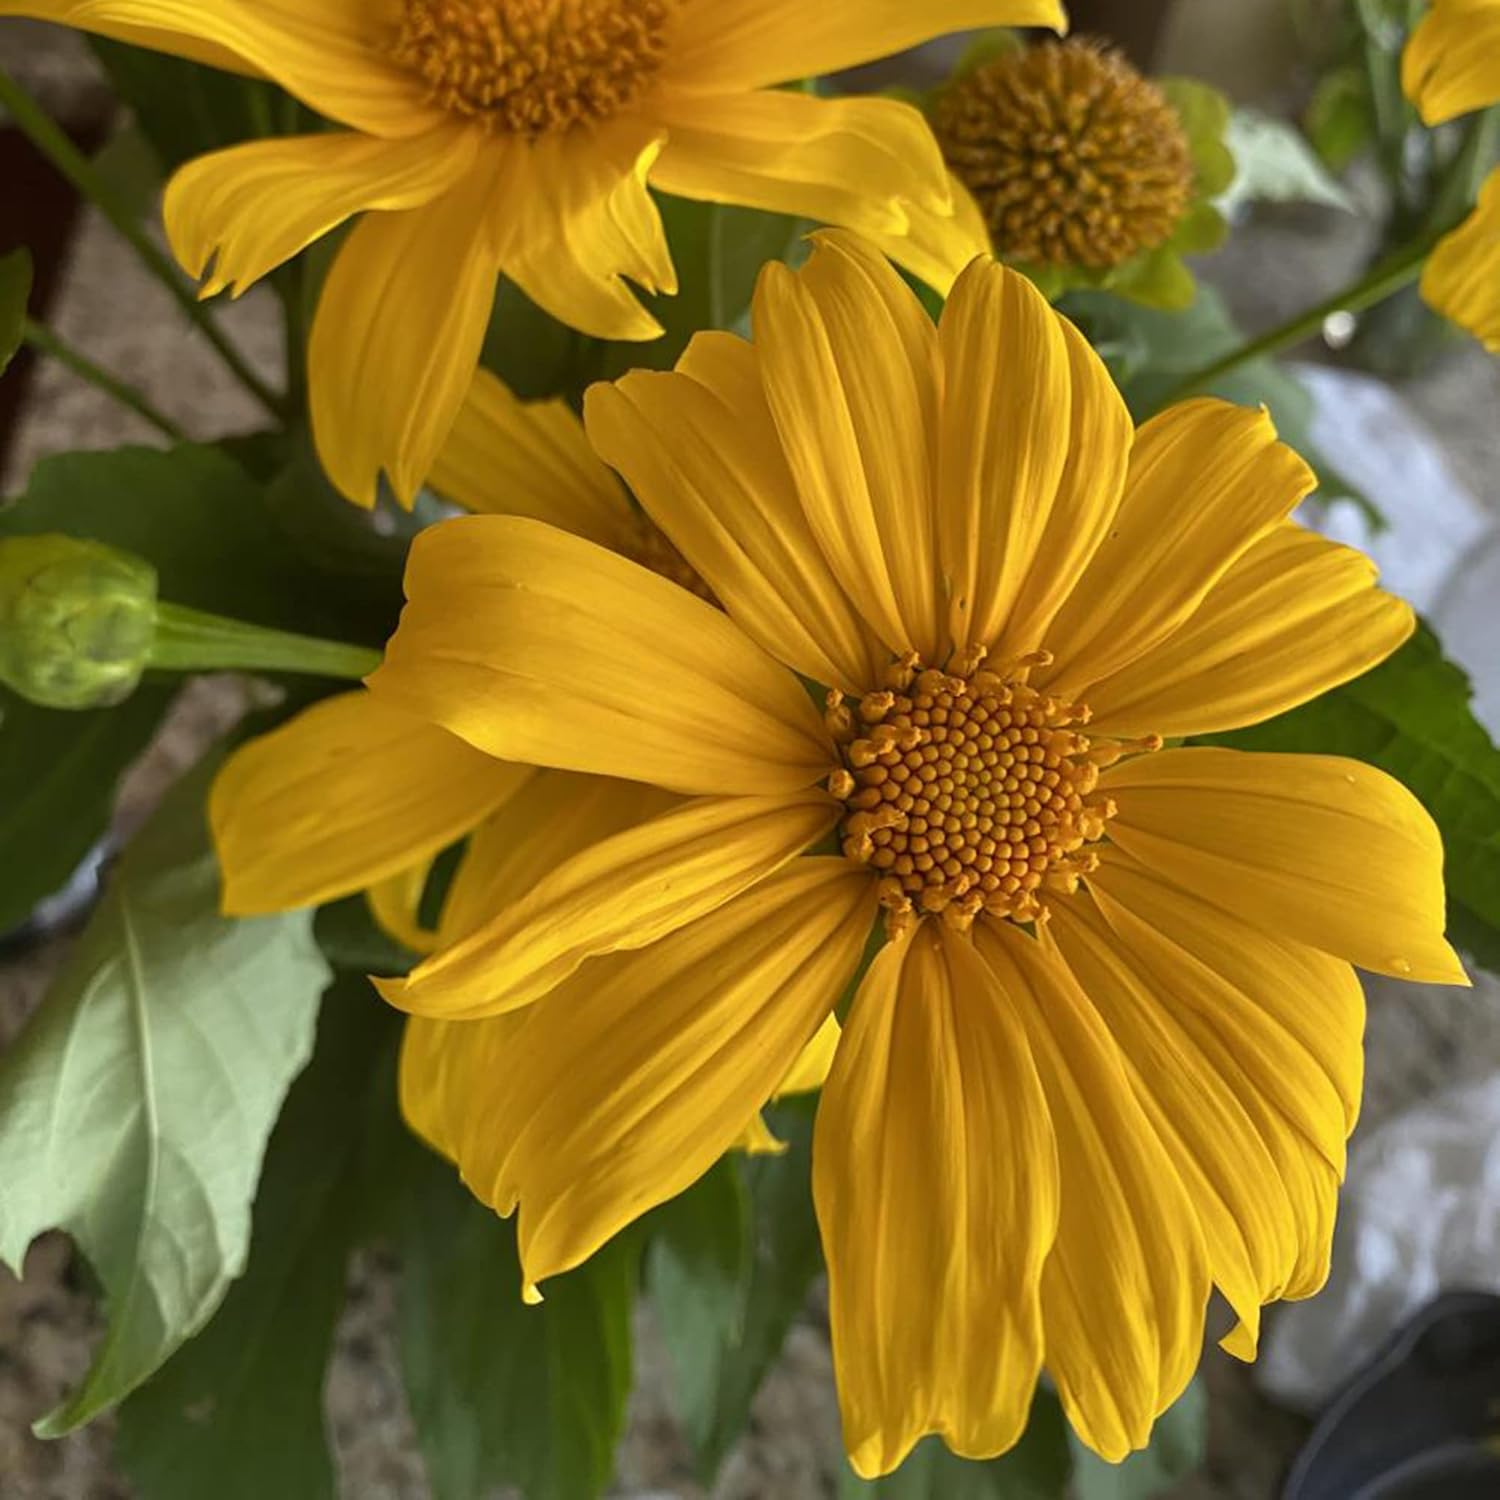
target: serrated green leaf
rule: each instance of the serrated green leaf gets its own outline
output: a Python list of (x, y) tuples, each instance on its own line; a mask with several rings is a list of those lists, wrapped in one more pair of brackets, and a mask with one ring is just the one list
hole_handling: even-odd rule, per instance
[(469, 1194), (450, 1165), (428, 1156), (409, 1197), (401, 1246), (403, 1267), (399, 1313), (401, 1360), (413, 1418), (435, 1500), (471, 1500), (504, 1483), (514, 1484), (530, 1500), (593, 1500), (608, 1484), (631, 1381), (631, 1320), (640, 1242), (627, 1233), (571, 1273), (548, 1280), (545, 1303), (529, 1308), (522, 1301), (514, 1222), (503, 1221)]
[(4, 372), (21, 345), (32, 281), (32, 264), (29, 252), (24, 248), (18, 248), (0, 259), (0, 375)]
[(1451, 936), (1487, 967), (1500, 973), (1500, 752), (1472, 714), (1470, 681), (1461, 669), (1444, 658), (1437, 637), (1424, 625), (1411, 640), (1382, 666), (1296, 710), (1260, 725), (1215, 738), (1212, 742), (1245, 749), (1347, 755), (1378, 766), (1405, 784), (1432, 814), (1443, 834)]
[(1015, 1448), (995, 1460), (971, 1461), (954, 1456), (937, 1437), (924, 1439), (894, 1474), (873, 1482), (862, 1481), (846, 1468), (840, 1479), (839, 1500), (990, 1500), (1067, 1500), (1073, 1462), (1066, 1422), (1056, 1395), (1040, 1386), (1035, 1395), (1027, 1429)]
[(41, 900), (61, 890), (108, 826), (120, 777), (151, 740), (171, 700), (171, 689), (144, 685), (129, 700), (111, 709), (76, 712), (39, 708), (0, 688), (0, 936), (20, 925)]
[(323, 997), (314, 1059), (293, 1086), (270, 1141), (256, 1199), (248, 1264), (212, 1321), (122, 1406), (115, 1449), (122, 1468), (147, 1500), (201, 1500), (209, 1475), (216, 1500), (263, 1500), (270, 1496), (333, 1500), (337, 1484), (324, 1428), (323, 1385), (345, 1292), (347, 1262), (366, 1220), (362, 1158), (369, 1145), (371, 1116), (394, 1113), (396, 1017), (378, 1002), (362, 976), (343, 976)]
[(1201, 1380), (1195, 1379), (1172, 1407), (1157, 1420), (1149, 1446), (1115, 1465), (1105, 1462), (1070, 1434), (1074, 1455), (1073, 1483), (1076, 1500), (1152, 1500), (1201, 1465), (1206, 1445), (1207, 1400)]
[(0, 1257), (18, 1272), (31, 1239), (52, 1227), (68, 1230), (104, 1288), (109, 1327), (89, 1375), (68, 1401), (36, 1425), (40, 1436), (65, 1434), (127, 1395), (205, 1324), (244, 1265), (250, 1230), (250, 1205), (265, 1146), (286, 1090), (310, 1053), (318, 1001), (331, 973), (313, 943), (308, 912), (237, 922), (218, 915), (219, 882), (203, 811), (211, 764), (180, 783), (127, 851), (67, 967), (0, 1067)]
[(1232, 114), (1226, 138), (1237, 168), (1233, 181), (1217, 201), (1226, 214), (1251, 201), (1316, 202), (1352, 213), (1356, 208), (1346, 189), (1332, 175), (1307, 140), (1292, 124), (1243, 107)]
[(725, 1157), (689, 1190), (662, 1207), (648, 1220), (647, 1286), (673, 1369), (676, 1412), (683, 1430), (696, 1452), (704, 1449), (712, 1436), (722, 1368), (740, 1340), (751, 1255), (749, 1203), (738, 1156)]

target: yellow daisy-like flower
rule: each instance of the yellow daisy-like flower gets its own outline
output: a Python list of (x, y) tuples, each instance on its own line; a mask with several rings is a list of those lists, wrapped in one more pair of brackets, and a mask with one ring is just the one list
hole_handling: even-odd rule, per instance
[(409, 505), (443, 444), (475, 370), (500, 274), (559, 319), (600, 338), (652, 339), (662, 330), (626, 285), (626, 277), (653, 293), (675, 291), (674, 265), (650, 189), (798, 215), (879, 235), (911, 270), (943, 291), (982, 243), (968, 217), (956, 217), (941, 155), (918, 111), (885, 98), (823, 99), (770, 86), (855, 65), (966, 26), (1066, 23), (1060, 0), (660, 0), (0, 0), (0, 14), (42, 18), (275, 81), (344, 130), (248, 143), (191, 161), (169, 183), (164, 211), (171, 246), (190, 273), (207, 277), (205, 293), (242, 290), (353, 216), (360, 215), (326, 281), (309, 346), (313, 432), (329, 478), (352, 500), (372, 505), (381, 469)]
[[(1500, 102), (1500, 0), (1435, 0), (1408, 43), (1403, 58), (1403, 86), (1427, 125), (1434, 126)], [(1483, 185), (1476, 208), (1464, 224), (1440, 242), (1423, 271), (1422, 294), (1433, 308), (1478, 338), (1489, 352), (1500, 354), (1500, 172), (1497, 168)]]
[[(1281, 712), (1374, 665), (1411, 632), (1410, 610), (1376, 589), (1369, 561), (1286, 520), (1314, 479), (1259, 412), (1195, 400), (1135, 429), (1094, 351), (1021, 275), (979, 260), (960, 279), (937, 328), (887, 262), (854, 236), (828, 233), (801, 273), (768, 266), (753, 304), (754, 341), (704, 333), (671, 374), (636, 374), (589, 394), (588, 432), (723, 610), (598, 545), (532, 520), (476, 516), (437, 525), (414, 543), (403, 621), (370, 685), (374, 700), (438, 725), (482, 754), (665, 789), (685, 800), (568, 858), (519, 899), (382, 991), (411, 1014), (401, 1073), (406, 1116), (517, 1229), (529, 1286), (578, 1264), (637, 1215), (686, 1188), (735, 1142), (838, 1003), (883, 907), (889, 936), (854, 997), (819, 1110), (813, 1166), (847, 1446), (861, 1474), (886, 1473), (929, 1431), (966, 1456), (995, 1455), (1020, 1436), (1044, 1364), (1082, 1438), (1110, 1459), (1139, 1447), (1195, 1368), (1211, 1285), (1239, 1312), (1232, 1350), (1253, 1353), (1262, 1303), (1312, 1292), (1325, 1276), (1337, 1184), (1360, 1093), (1362, 997), (1351, 965), (1438, 982), (1466, 982), (1445, 940), (1439, 835), (1409, 792), (1369, 766), (1333, 758), (1160, 748), (1161, 738), (1229, 729)], [(842, 854), (805, 853), (831, 834)], [(821, 713), (803, 683), (829, 689)]]

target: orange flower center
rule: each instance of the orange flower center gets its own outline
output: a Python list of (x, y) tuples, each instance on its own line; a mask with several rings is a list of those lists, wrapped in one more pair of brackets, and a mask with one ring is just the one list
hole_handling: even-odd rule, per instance
[(1095, 792), (1101, 767), (1132, 751), (1158, 748), (1160, 741), (1094, 743), (1075, 727), (1088, 721), (1088, 709), (1039, 692), (1023, 681), (1029, 669), (1049, 660), (1043, 652), (1010, 664), (1009, 671), (979, 671), (977, 652), (969, 670), (939, 671), (907, 659), (892, 670), (889, 689), (867, 695), (853, 713), (831, 699), (830, 724), (841, 743), (845, 769), (834, 774), (829, 787), (849, 808), (841, 827), (844, 855), (880, 873), (881, 899), (897, 925), (923, 913), (938, 913), (965, 928), (981, 911), (1027, 923), (1045, 916), (1039, 896), (1045, 886), (1071, 890), (1098, 862), (1084, 847), (1100, 839), (1115, 807)]
[(685, 589), (708, 603), (717, 605), (718, 601), (711, 588), (664, 533), (642, 512), (634, 516), (634, 535), (622, 550), (632, 560)]
[(978, 200), (1001, 256), (1036, 266), (1115, 267), (1171, 238), (1191, 202), (1196, 177), (1188, 139), (1178, 116), (1163, 93), (1118, 56), (1084, 40), (1016, 49), (956, 80), (940, 97), (932, 123), (947, 162)]
[(404, 11), (393, 47), (395, 59), (425, 80), (430, 99), (493, 130), (532, 138), (608, 119), (633, 104), (660, 67), (666, 48), (666, 28), (676, 0), (404, 0)]

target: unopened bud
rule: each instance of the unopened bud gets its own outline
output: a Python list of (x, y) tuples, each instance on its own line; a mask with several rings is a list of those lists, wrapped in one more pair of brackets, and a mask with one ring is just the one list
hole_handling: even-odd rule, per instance
[(98, 542), (56, 534), (0, 538), (0, 681), (36, 704), (65, 710), (109, 706), (130, 696), (148, 662), (156, 630), (157, 575), (153, 567), (141, 559)]

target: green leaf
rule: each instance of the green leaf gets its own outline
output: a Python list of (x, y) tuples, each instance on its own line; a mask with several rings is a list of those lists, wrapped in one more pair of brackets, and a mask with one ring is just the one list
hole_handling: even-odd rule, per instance
[(530, 1308), (523, 1303), (514, 1227), (471, 1197), (450, 1165), (428, 1156), (409, 1197), (401, 1246), (403, 1266), (399, 1314), (401, 1358), (412, 1413), (435, 1500), (471, 1500), (504, 1483), (514, 1484), (530, 1500), (591, 1500), (608, 1485), (631, 1382), (631, 1318), (640, 1242), (632, 1235), (621, 1236), (574, 1271), (547, 1282), (545, 1303)]
[(250, 1205), (266, 1142), (288, 1086), (310, 1053), (318, 1001), (330, 973), (313, 943), (307, 912), (236, 922), (218, 915), (219, 880), (203, 813), (211, 763), (178, 785), (128, 850), (58, 983), (0, 1065), (0, 1257), (18, 1272), (31, 1239), (52, 1227), (69, 1231), (103, 1287), (110, 1328), (80, 1389), (35, 1428), (44, 1437), (68, 1432), (128, 1394), (207, 1321), (244, 1265), (250, 1232)]
[(32, 473), (26, 492), (0, 514), (0, 536), (58, 532), (95, 539), (141, 556), (157, 568), (161, 599), (259, 624), (347, 639), (356, 624), (364, 641), (376, 644), (399, 611), (399, 566), (391, 564), (381, 580), (341, 570), (320, 556), (306, 557), (293, 521), (284, 525), (277, 507), (243, 467), (215, 447), (185, 445), (167, 450), (128, 447), (108, 452), (65, 454), (43, 460)]
[(1371, 84), (1365, 69), (1353, 62), (1328, 73), (1317, 86), (1304, 118), (1304, 124), (1310, 144), (1332, 171), (1342, 171), (1374, 143), (1376, 126), (1371, 99)]
[(0, 375), (4, 372), (21, 345), (32, 281), (32, 261), (26, 248), (18, 248), (0, 259)]
[(363, 1158), (371, 1146), (370, 1118), (394, 1113), (397, 1018), (382, 1006), (362, 976), (343, 976), (324, 996), (313, 1060), (293, 1086), (269, 1144), (257, 1196), (248, 1265), (211, 1322), (124, 1404), (115, 1449), (125, 1473), (149, 1500), (201, 1500), (210, 1475), (216, 1500), (262, 1500), (269, 1496), (334, 1500), (335, 1475), (324, 1428), (323, 1385), (344, 1298), (347, 1263), (365, 1222)]
[(1038, 1387), (1026, 1431), (1014, 1449), (997, 1459), (979, 1462), (958, 1458), (936, 1436), (922, 1441), (895, 1473), (877, 1481), (862, 1481), (847, 1468), (840, 1477), (839, 1500), (859, 1500), (866, 1496), (889, 1500), (1066, 1500), (1073, 1463), (1067, 1426), (1058, 1399), (1049, 1389)]
[(673, 1370), (677, 1415), (695, 1452), (707, 1447), (714, 1431), (717, 1395), (724, 1364), (740, 1340), (752, 1247), (748, 1197), (737, 1154), (725, 1157), (690, 1189), (659, 1209), (648, 1222), (647, 1284)]
[(1197, 196), (1215, 198), (1229, 187), (1236, 175), (1236, 160), (1225, 139), (1230, 122), (1231, 106), (1223, 93), (1198, 80), (1184, 77), (1168, 77), (1155, 80), (1178, 115), (1187, 136), (1195, 173)]
[(1500, 973), (1500, 752), (1472, 714), (1470, 681), (1461, 669), (1444, 658), (1437, 637), (1423, 625), (1411, 641), (1380, 667), (1296, 710), (1260, 725), (1216, 738), (1212, 742), (1245, 749), (1345, 755), (1379, 766), (1405, 784), (1432, 814), (1443, 835), (1451, 937), (1487, 967)]
[(755, 1395), (781, 1351), (791, 1326), (805, 1307), (811, 1284), (824, 1267), (810, 1185), (811, 1144), (815, 1102), (805, 1097), (785, 1101), (767, 1112), (771, 1130), (788, 1147), (783, 1154), (757, 1156), (743, 1161), (742, 1173), (750, 1204), (747, 1225), (751, 1241), (738, 1312), (738, 1337), (720, 1349), (715, 1390), (698, 1400), (711, 1407), (711, 1420), (695, 1419), (706, 1433), (697, 1450), (702, 1474), (712, 1476), (745, 1428)]
[(1304, 136), (1293, 125), (1250, 109), (1238, 109), (1231, 117), (1226, 140), (1238, 167), (1233, 182), (1217, 201), (1224, 213), (1233, 213), (1240, 205), (1259, 200), (1279, 202), (1315, 202), (1353, 213), (1356, 207), (1346, 190), (1332, 175)]
[(1151, 1500), (1202, 1464), (1206, 1441), (1207, 1399), (1201, 1381), (1195, 1379), (1172, 1407), (1157, 1420), (1149, 1446), (1117, 1464), (1106, 1463), (1070, 1434), (1074, 1453), (1074, 1494), (1077, 1500)]
[(61, 890), (108, 827), (120, 777), (151, 740), (171, 700), (171, 690), (149, 685), (115, 708), (82, 712), (43, 709), (0, 689), (0, 935), (20, 925), (41, 900)]

